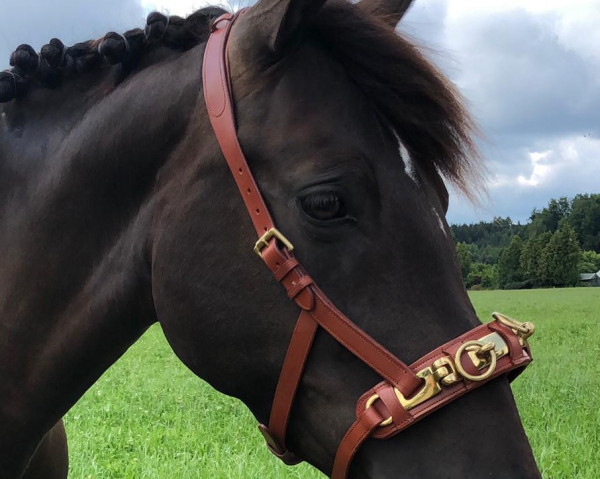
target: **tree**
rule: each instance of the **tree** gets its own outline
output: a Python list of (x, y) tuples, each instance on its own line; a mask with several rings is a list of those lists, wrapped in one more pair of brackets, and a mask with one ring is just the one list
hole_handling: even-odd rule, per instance
[(516, 287), (516, 284), (523, 281), (523, 274), (520, 265), (520, 260), (523, 244), (521, 238), (514, 235), (508, 247), (501, 252), (498, 261), (498, 274), (499, 284), (501, 288)]
[(541, 268), (541, 261), (542, 253), (552, 237), (552, 233), (547, 232), (537, 235), (534, 234), (523, 246), (520, 258), (520, 266), (526, 278), (530, 280), (535, 286), (539, 286), (543, 285), (543, 274)]
[(583, 250), (592, 250), (600, 254), (600, 194), (593, 194), (591, 195), (577, 195), (572, 202), (572, 211), (568, 219), (569, 222), (576, 232)]
[(472, 254), (469, 245), (463, 242), (461, 242), (456, 245), (456, 250), (459, 262), (461, 269), (463, 280), (466, 285), (466, 280), (470, 270), (472, 262)]
[(568, 286), (577, 284), (579, 277), (578, 270), (578, 266), (581, 256), (581, 252), (575, 231), (566, 221), (562, 221), (558, 230), (553, 235), (548, 244), (543, 250), (540, 263), (543, 281), (550, 286)]
[(529, 227), (530, 235), (543, 233), (549, 231), (553, 233), (558, 229), (561, 221), (570, 215), (572, 207), (571, 203), (566, 197), (562, 197), (557, 200), (555, 199), (551, 199), (547, 207), (542, 209), (541, 211), (534, 209), (530, 218), (531, 219), (531, 223)]
[(498, 269), (497, 265), (493, 265), (480, 263), (473, 263), (467, 278), (466, 284), (468, 288), (479, 287), (483, 289), (494, 289), (498, 287)]
[(596, 253), (595, 251), (583, 251), (578, 266), (578, 273), (594, 273), (600, 270), (600, 253)]
[[(478, 287), (485, 288), (484, 284), (498, 283), (502, 288), (520, 288), (536, 286), (553, 286), (572, 283), (573, 279), (572, 257), (563, 251), (564, 258), (559, 259), (555, 250), (566, 237), (566, 227), (554, 240), (552, 248), (547, 248), (554, 234), (566, 223), (572, 227), (579, 242), (580, 248), (586, 251), (578, 265), (578, 272), (591, 272), (598, 271), (596, 258), (600, 251), (600, 194), (580, 194), (571, 200), (565, 197), (550, 200), (545, 208), (532, 210), (529, 224), (524, 225), (516, 224), (510, 218), (495, 217), (492, 221), (466, 225), (451, 225), (452, 233), (456, 243), (464, 281), (467, 287)], [(521, 237), (521, 252), (519, 256), (518, 267), (516, 260), (518, 245), (515, 236)], [(497, 271), (493, 274), (482, 265), (497, 265)]]

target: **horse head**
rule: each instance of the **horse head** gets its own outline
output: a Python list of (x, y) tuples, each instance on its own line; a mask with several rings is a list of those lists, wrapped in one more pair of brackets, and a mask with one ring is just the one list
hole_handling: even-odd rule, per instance
[[(276, 224), (293, 244), (298, 258), (336, 306), (377, 341), (406, 363), (479, 324), (461, 280), (450, 231), (444, 219), (449, 197), (439, 174), (466, 188), (476, 165), (472, 123), (448, 81), (408, 42), (395, 34), (394, 28), (408, 7), (407, 1), (400, 5), (358, 4), (292, 1), (263, 1), (240, 17), (230, 36), (228, 56), (239, 141)], [(262, 423), (266, 422), (298, 311), (250, 251), (251, 225), (206, 119), (200, 117), (193, 131), (207, 132), (201, 145), (195, 132), (187, 137), (181, 150), (195, 163), (191, 196), (179, 194), (183, 163), (169, 171), (160, 186), (166, 207), (157, 215), (153, 248), (153, 285), (158, 317), (172, 346), (184, 363), (222, 392), (242, 399)], [(539, 477), (506, 380), (499, 379), (390, 440), (366, 442), (354, 462), (350, 477), (482, 477)], [(323, 471), (330, 472), (335, 452), (353, 418), (356, 399), (377, 381), (377, 375), (322, 330), (316, 336), (292, 410), (287, 442), (289, 449)]]
[[(186, 20), (151, 15), (147, 28), (66, 49), (57, 39), (43, 49), (39, 59), (31, 48), (20, 48), (13, 59), (15, 70), (0, 74), (0, 102), (20, 98), (0, 110), (0, 260), (0, 365), (0, 405), (0, 465), (10, 478), (19, 477), (46, 433), (107, 368), (153, 323), (159, 321), (174, 352), (193, 372), (224, 393), (241, 399), (262, 423), (267, 423), (286, 352), (300, 312), (252, 249), (257, 238), (216, 137), (203, 99), (201, 67), (211, 22), (222, 11), (206, 8)], [(451, 234), (445, 219), (449, 199), (442, 177), (468, 192), (477, 190), (478, 160), (472, 137), (476, 130), (452, 85), (410, 42), (394, 31), (411, 1), (262, 0), (239, 18), (230, 33), (227, 55), (238, 138), (268, 210), (306, 271), (335, 307), (406, 365), (480, 324), (462, 282)], [(505, 375), (500, 376), (386, 440), (368, 439), (349, 468), (351, 478), (446, 477), (540, 478)], [(381, 376), (321, 328), (316, 333), (291, 410), (285, 443), (290, 452), (330, 474), (338, 446), (355, 419), (357, 399), (381, 380)], [(54, 89), (43, 91), (37, 79)]]

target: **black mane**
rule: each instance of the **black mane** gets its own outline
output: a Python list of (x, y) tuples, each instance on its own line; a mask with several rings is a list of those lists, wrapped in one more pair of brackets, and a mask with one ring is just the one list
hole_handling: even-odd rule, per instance
[(37, 53), (30, 45), (20, 45), (10, 56), (11, 69), (0, 73), (0, 103), (23, 97), (27, 92), (31, 84), (37, 83), (50, 88), (54, 88), (75, 75), (90, 71), (104, 63), (120, 66), (126, 75), (147, 52), (160, 46), (165, 46), (177, 51), (185, 51), (208, 39), (210, 23), (226, 11), (216, 7), (207, 7), (197, 11), (185, 19), (177, 16), (166, 16), (156, 11), (149, 15), (144, 29), (133, 29), (122, 34), (110, 32), (100, 39), (87, 41), (68, 47), (55, 37)]
[[(367, 13), (357, 6), (342, 0), (330, 0), (312, 20), (307, 33), (317, 39), (335, 59), (343, 64), (351, 78), (372, 102), (401, 139), (413, 159), (423, 167), (439, 172), (468, 194), (470, 181), (477, 178), (479, 171), (478, 153), (471, 137), (478, 132), (463, 105), (461, 97), (450, 82), (408, 41), (400, 36), (382, 20)], [(0, 72), (0, 103), (25, 95), (30, 84), (36, 82), (54, 88), (73, 75), (91, 70), (103, 64), (120, 65), (123, 75), (127, 75), (144, 55), (159, 46), (165, 46), (177, 51), (184, 51), (208, 40), (211, 22), (226, 11), (217, 7), (206, 7), (185, 18), (164, 15), (157, 12), (149, 14), (144, 30), (136, 29), (120, 34), (111, 31), (102, 39), (85, 42), (67, 48), (56, 38), (44, 46), (39, 55), (28, 45), (21, 45), (11, 56), (12, 71)]]
[(330, 0), (315, 17), (313, 23), (314, 34), (331, 53), (334, 58), (342, 63), (350, 76), (363, 92), (374, 104), (400, 138), (413, 159), (426, 169), (435, 169), (452, 182), (474, 200), (470, 185), (479, 183), (481, 169), (479, 153), (472, 139), (478, 134), (478, 130), (464, 106), (462, 97), (448, 79), (412, 44), (381, 19), (369, 14), (357, 6), (342, 0)]

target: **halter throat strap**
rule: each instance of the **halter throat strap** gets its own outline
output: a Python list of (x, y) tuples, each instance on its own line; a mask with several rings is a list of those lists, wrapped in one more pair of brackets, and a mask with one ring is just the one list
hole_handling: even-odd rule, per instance
[(365, 439), (372, 437), (383, 439), (391, 437), (456, 398), (496, 377), (511, 372), (516, 376), (531, 360), (526, 339), (534, 331), (530, 323), (519, 323), (502, 316), (503, 320), (479, 326), (431, 352), (409, 367), (367, 334), (335, 307), (295, 257), (292, 243), (276, 228), (249, 167), (237, 136), (227, 50), (228, 40), (234, 23), (245, 10), (234, 14), (225, 14), (214, 22), (204, 55), (203, 82), (205, 103), (214, 132), (259, 238), (254, 250), (286, 290), (289, 298), (300, 308), (300, 314), (285, 357), (272, 405), (269, 426), (259, 425), (270, 450), (287, 464), (295, 464), (302, 460), (286, 449), (285, 438), (292, 406), (316, 332), (320, 327), (377, 373), (383, 381), (362, 395), (356, 407), (356, 420), (341, 441), (334, 463), (332, 478), (344, 479), (355, 454)]

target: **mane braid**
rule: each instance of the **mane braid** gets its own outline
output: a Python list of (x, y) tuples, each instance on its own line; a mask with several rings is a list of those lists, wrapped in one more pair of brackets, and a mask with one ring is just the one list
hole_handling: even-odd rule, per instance
[(67, 47), (59, 40), (54, 38), (37, 53), (28, 45), (21, 45), (11, 54), (10, 65), (14, 68), (0, 73), (0, 103), (7, 102), (25, 96), (31, 84), (38, 84), (50, 88), (54, 88), (75, 75), (94, 70), (103, 64), (120, 65), (122, 69), (120, 78), (130, 74), (133, 68), (146, 53), (158, 47), (163, 46), (176, 51), (184, 51), (208, 40), (211, 22), (226, 11), (221, 8), (215, 7), (207, 7), (197, 11), (186, 18), (175, 16), (168, 17), (157, 12), (152, 13), (148, 16), (145, 28), (130, 30), (122, 34), (111, 32), (101, 39), (79, 43), (71, 47)]
[(336, 60), (342, 64), (350, 77), (376, 107), (385, 120), (395, 130), (410, 154), (412, 159), (426, 169), (433, 168), (453, 183), (471, 199), (477, 197), (468, 185), (480, 183), (481, 171), (480, 155), (472, 139), (478, 135), (478, 130), (463, 105), (463, 99), (446, 77), (440, 72), (409, 42), (397, 34), (389, 25), (346, 1), (332, 0), (327, 3), (314, 18), (311, 25), (313, 33)]

